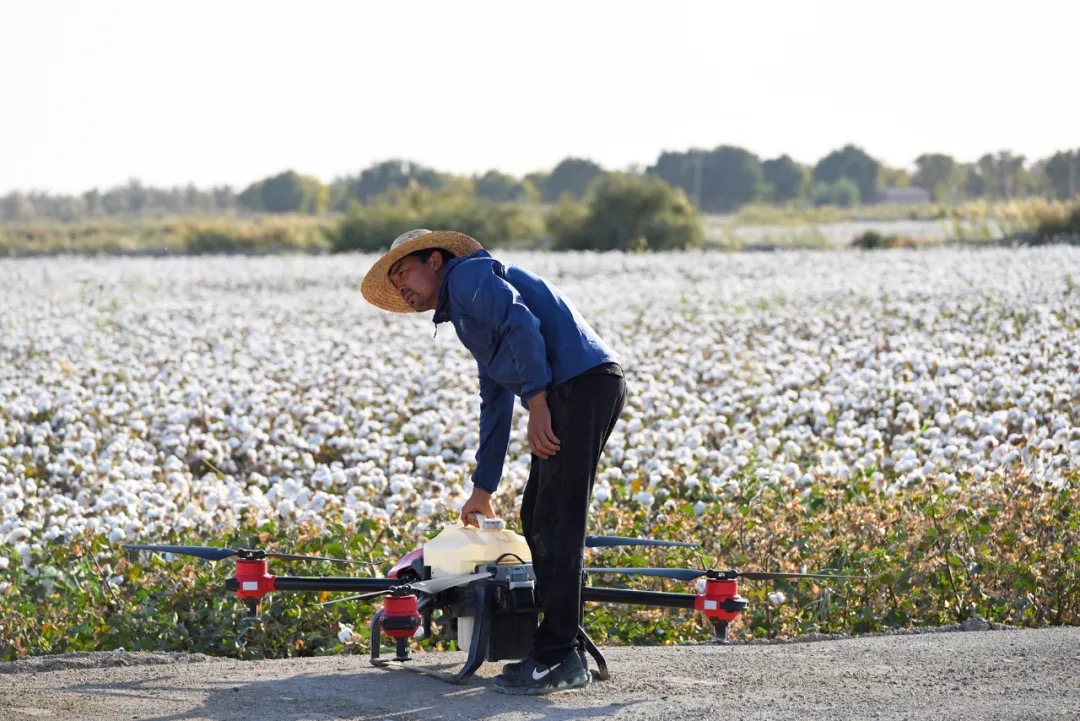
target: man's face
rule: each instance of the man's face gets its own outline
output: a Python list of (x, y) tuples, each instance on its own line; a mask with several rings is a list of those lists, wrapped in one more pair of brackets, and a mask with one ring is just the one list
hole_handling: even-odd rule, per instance
[(436, 309), (440, 280), (443, 267), (441, 254), (436, 252), (431, 254), (426, 262), (422, 262), (417, 256), (406, 256), (391, 266), (389, 276), (391, 283), (410, 307), (419, 312)]

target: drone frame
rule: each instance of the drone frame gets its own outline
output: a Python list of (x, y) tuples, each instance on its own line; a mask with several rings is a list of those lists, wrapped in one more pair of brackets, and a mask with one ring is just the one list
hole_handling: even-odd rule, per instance
[[(334, 576), (280, 576), (269, 573), (268, 559), (335, 561), (349, 563), (363, 562), (241, 549), (235, 550), (212, 547), (124, 545), (128, 549), (173, 553), (217, 560), (235, 557), (236, 573), (223, 584), (247, 607), (246, 621), (259, 621), (258, 602), (272, 592), (360, 592), (360, 598), (388, 594), (385, 604), (372, 618), (370, 628), (370, 662), (377, 666), (410, 661), (409, 642), (422, 625), (425, 636), (430, 637), (432, 612), (453, 606), (474, 611), (467, 662), (454, 674), (411, 666), (401, 667), (457, 684), (464, 684), (484, 662), (516, 657), (511, 649), (522, 637), (502, 644), (492, 635), (497, 616), (531, 614), (534, 623), (539, 610), (529, 581), (526, 595), (515, 597), (514, 584), (507, 584), (508, 573), (519, 573), (533, 580), (532, 563), (518, 558), (519, 564), (501, 563), (502, 558), (475, 567), (473, 574), (431, 579), (431, 568), (423, 565), (422, 546), (402, 558), (386, 578)], [(728, 624), (746, 609), (749, 601), (738, 594), (737, 578), (853, 578), (823, 574), (724, 571), (663, 568), (583, 568), (581, 583), (581, 602), (612, 603), (652, 607), (689, 609), (701, 612), (712, 625), (712, 643), (727, 643)], [(658, 576), (686, 581), (705, 577), (705, 587), (702, 593), (690, 594), (590, 586), (586, 580), (590, 573)], [(587, 537), (585, 546), (638, 545), (696, 546), (689, 543), (615, 537)], [(594, 679), (605, 680), (610, 677), (605, 657), (580, 625), (577, 639), (595, 662)], [(395, 643), (394, 658), (382, 657), (382, 636), (384, 631)], [(513, 626), (518, 633), (525, 626)]]

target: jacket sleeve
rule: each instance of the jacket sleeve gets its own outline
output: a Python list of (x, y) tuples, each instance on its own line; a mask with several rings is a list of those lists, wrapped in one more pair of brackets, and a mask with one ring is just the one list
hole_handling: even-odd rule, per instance
[(495, 329), (509, 349), (521, 384), (521, 398), (526, 401), (549, 386), (551, 381), (551, 370), (547, 360), (545, 343), (540, 331), (540, 321), (525, 304), (517, 289), (500, 276), (493, 272), (482, 274), (471, 297), (464, 299), (468, 314)]
[(514, 404), (514, 397), (512, 393), (489, 377), (481, 368), (479, 374), (481, 402), (480, 419), (480, 443), (476, 455), (477, 466), (472, 476), (473, 485), (494, 494), (500, 481), (504, 462), (508, 447)]

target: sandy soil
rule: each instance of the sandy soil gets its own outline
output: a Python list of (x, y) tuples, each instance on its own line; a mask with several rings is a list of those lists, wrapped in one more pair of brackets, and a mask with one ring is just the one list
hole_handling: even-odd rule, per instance
[[(502, 721), (541, 719), (954, 719), (975, 720), (1080, 718), (1080, 627), (1034, 630), (992, 630), (889, 635), (811, 642), (605, 649), (613, 678), (582, 689), (539, 697), (509, 697), (492, 692), (489, 683), (501, 664), (487, 663), (467, 685), (457, 687), (434, 678), (397, 669), (378, 669), (360, 656), (246, 662), (178, 654), (132, 654), (121, 652), (44, 657), (0, 665), (0, 719), (137, 719), (165, 721), (212, 719), (308, 720), (361, 719), (402, 721), (481, 718)], [(417, 655), (414, 664), (453, 672), (465, 660), (462, 653)]]

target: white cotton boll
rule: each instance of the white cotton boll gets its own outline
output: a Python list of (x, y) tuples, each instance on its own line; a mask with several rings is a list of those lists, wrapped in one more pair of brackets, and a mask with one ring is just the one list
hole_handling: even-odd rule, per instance
[(602, 503), (610, 500), (612, 496), (611, 488), (607, 485), (599, 485), (594, 488), (593, 498)]
[(648, 507), (652, 506), (654, 502), (654, 496), (650, 493), (646, 491), (642, 491), (634, 496), (634, 500)]
[(0, 556), (0, 570), (5, 570), (9, 567), (10, 563), (9, 558), (2, 556)]
[(6, 540), (7, 544), (14, 546), (27, 539), (31, 536), (31, 531), (27, 528), (23, 526), (18, 526), (9, 533)]
[(677, 465), (685, 465), (693, 462), (693, 455), (691, 449), (685, 446), (680, 446), (675, 451), (674, 460)]
[(338, 636), (340, 643), (347, 644), (352, 642), (354, 634), (353, 626), (339, 622), (339, 631)]
[(695, 592), (698, 594), (704, 594), (706, 590), (707, 586), (707, 579), (702, 578), (697, 581), (695, 585)]
[(600, 474), (601, 479), (608, 482), (621, 480), (623, 477), (623, 473), (622, 469), (616, 466), (610, 467)]
[(392, 494), (407, 494), (413, 492), (413, 485), (408, 477), (401, 476), (394, 476), (390, 482), (390, 489)]
[(112, 543), (116, 543), (126, 538), (126, 535), (123, 529), (118, 527), (113, 529), (108, 535), (108, 540)]
[(698, 501), (694, 507), (694, 512), (696, 516), (700, 516), (704, 514), (707, 509), (707, 504), (703, 501)]
[(786, 597), (783, 592), (779, 591), (768, 594), (768, 600), (771, 606), (776, 607), (784, 603), (786, 599)]

